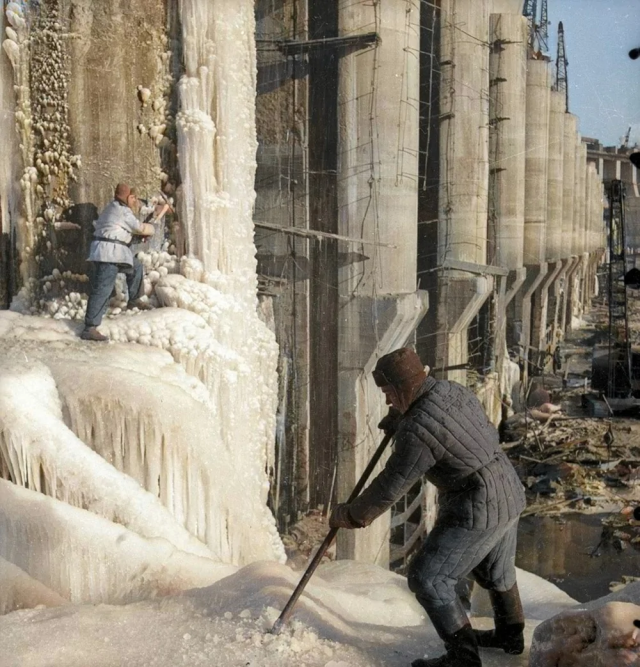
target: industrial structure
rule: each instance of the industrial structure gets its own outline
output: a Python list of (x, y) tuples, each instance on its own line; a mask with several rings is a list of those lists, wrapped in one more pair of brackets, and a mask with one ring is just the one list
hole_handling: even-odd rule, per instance
[[(275, 332), (279, 350), (275, 458), (271, 461), (269, 503), (282, 533), (308, 510), (323, 509), (346, 498), (381, 439), (378, 423), (388, 410), (370, 372), (380, 356), (402, 345), (414, 345), (433, 375), (472, 386), (496, 425), (528, 377), (549, 363), (556, 346), (589, 307), (604, 246), (602, 178), (612, 169), (636, 188), (636, 171), (619, 155), (581, 138), (578, 119), (568, 108), (567, 65), (562, 29), (555, 63), (545, 54), (553, 32), (547, 22), (547, 1), (495, 0), (255, 0), (256, 42), (246, 41), (246, 71), (257, 53), (257, 77), (241, 89), (243, 103), (225, 105), (211, 93), (228, 127), (206, 126), (217, 171), (207, 175), (190, 165), (204, 194), (224, 180), (226, 191), (253, 170), (253, 83), (256, 87), (257, 166), (253, 215), (261, 317)], [(181, 123), (195, 133), (199, 114), (184, 114), (179, 99), (183, 43), (178, 2), (143, 0), (132, 5), (124, 22), (121, 2), (78, 0), (78, 11), (56, 0), (47, 0), (35, 37), (6, 45), (0, 65), (0, 130), (7, 141), (0, 166), (0, 300), (6, 308), (24, 286), (37, 285), (52, 271), (83, 279), (92, 221), (123, 173), (145, 193), (162, 184), (186, 218), (191, 213), (178, 155)], [(340, 556), (401, 566), (434, 514), (433, 488), (418, 486), (368, 531), (341, 531), (338, 546)], [(250, 213), (251, 196), (244, 194), (205, 201), (225, 221), (224, 232), (186, 239), (178, 219), (166, 235), (175, 256), (199, 246), (215, 267), (228, 259), (221, 247)], [(43, 148), (30, 154), (31, 120), (22, 112), (34, 107)], [(128, 25), (152, 25), (144, 49), (128, 36)], [(34, 204), (17, 239), (18, 207)], [(229, 69), (210, 85), (224, 87), (235, 79)], [(55, 46), (56, 66), (37, 66)], [(35, 44), (31, 70), (20, 58), (31, 58), (28, 44)], [(242, 144), (244, 152), (229, 148), (229, 136)], [(25, 152), (24, 175), (18, 167), (20, 151)], [(118, 76), (104, 77), (105, 62)], [(80, 281), (73, 288), (79, 295), (87, 286)], [(59, 119), (49, 120), (54, 101)], [(51, 180), (64, 166), (66, 177)], [(60, 146), (47, 150), (54, 135)]]
[[(273, 297), (274, 324), (281, 349), (281, 430), (278, 441), (277, 516), (282, 526), (295, 521), (299, 512), (344, 500), (378, 441), (377, 423), (386, 410), (370, 376), (377, 357), (402, 344), (414, 344), (434, 375), (472, 385), (496, 424), (508, 408), (519, 370), (521, 381), (548, 363), (557, 343), (589, 307), (604, 246), (602, 170), (592, 163), (578, 130), (579, 119), (568, 111), (567, 64), (562, 26), (556, 63), (546, 56), (549, 35), (545, 2), (450, 0), (341, 3), (291, 0), (276, 4), (258, 0), (258, 155), (256, 239), (263, 291)], [(338, 545), (342, 556), (400, 564), (420, 535), (429, 513), (428, 489), (415, 489), (393, 512), (389, 524), (380, 521), (364, 533), (349, 531)]]

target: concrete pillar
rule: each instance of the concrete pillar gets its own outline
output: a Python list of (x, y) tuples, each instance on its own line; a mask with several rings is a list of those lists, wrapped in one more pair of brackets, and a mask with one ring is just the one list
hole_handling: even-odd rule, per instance
[(582, 298), (581, 309), (583, 314), (588, 311), (591, 299), (589, 274), (591, 267), (588, 245), (589, 222), (588, 217), (587, 177), (588, 173), (587, 152), (587, 146), (583, 141), (580, 146), (580, 188), (579, 192), (580, 200), (580, 225), (581, 245), (583, 257), (585, 258), (583, 271), (581, 292)]
[[(532, 300), (536, 291), (542, 282), (547, 272), (548, 266), (546, 262), (546, 234), (548, 178), (548, 149), (550, 121), (550, 94), (551, 76), (548, 62), (541, 60), (527, 60), (526, 154), (524, 262), (527, 270), (527, 277), (516, 305), (522, 322), (520, 342), (524, 364), (524, 381), (528, 372), (528, 363), (532, 338)], [(541, 316), (537, 307), (536, 316)]]
[(548, 146), (547, 197), (547, 223), (546, 246), (546, 257), (548, 261), (559, 259), (562, 255), (562, 227), (563, 219), (562, 215), (563, 197), (563, 161), (565, 98), (564, 93), (557, 91), (550, 91), (550, 108)]
[[(416, 293), (418, 175), (420, 7), (398, 0), (392, 0), (375, 6), (367, 0), (356, 0), (339, 5), (339, 30), (344, 34), (362, 33), (375, 27), (381, 39), (374, 48), (349, 54), (340, 58), (338, 110), (338, 230), (340, 235), (363, 239), (372, 245), (339, 246), (339, 250), (359, 250), (371, 259), (348, 263), (338, 270), (340, 314), (338, 329), (338, 460), (336, 484), (336, 501), (345, 501), (382, 437), (376, 423), (387, 411), (383, 395), (373, 382), (371, 371), (380, 356), (411, 341), (413, 334), (427, 307), (426, 293)], [(367, 531), (340, 531), (337, 549), (338, 557), (388, 564), (389, 522), (385, 519), (377, 522)]]
[(526, 68), (527, 20), (520, 15), (514, 14), (492, 14), (490, 18), (490, 35), (491, 51), (489, 61), (490, 71), (489, 178), (488, 263), (497, 265), (510, 271), (503, 289), (499, 290), (496, 299), (495, 346), (496, 368), (501, 369), (506, 351), (506, 313), (509, 302), (518, 291), (526, 274), (523, 268), (525, 194), (523, 186), (525, 178), (525, 127), (523, 122), (526, 112), (527, 87)]
[(563, 172), (563, 189), (562, 210), (563, 214), (562, 225), (562, 250), (561, 257), (566, 258), (572, 255), (573, 249), (573, 223), (575, 192), (575, 159), (576, 143), (575, 139), (577, 123), (577, 118), (573, 114), (565, 113), (564, 118)]
[(525, 126), (522, 120), (526, 115), (527, 92), (526, 46), (527, 34), (527, 20), (522, 16), (511, 14), (492, 14), (490, 18), (490, 42), (492, 46), (489, 62), (490, 70), (489, 189), (489, 262), (510, 270), (518, 269), (523, 266), (524, 231), (525, 221), (525, 191), (522, 186), (525, 181)]
[(572, 242), (572, 254), (577, 255), (581, 255), (583, 251), (583, 227), (584, 221), (583, 217), (584, 211), (583, 186), (584, 176), (584, 166), (581, 134), (576, 133), (575, 140), (575, 156), (574, 189), (573, 223)]
[(574, 263), (574, 258), (569, 257), (561, 260), (561, 270), (559, 271), (556, 279), (552, 286), (553, 301), (552, 306), (552, 317), (548, 318), (552, 320), (551, 327), (551, 353), (554, 350), (562, 335), (565, 319), (566, 309), (565, 305), (566, 299), (566, 277), (568, 272)]
[(551, 76), (548, 62), (541, 60), (528, 60), (527, 65), (526, 153), (524, 265), (538, 265), (546, 259), (546, 232), (548, 171), (550, 112), (550, 94)]
[(583, 307), (585, 313), (591, 311), (591, 301), (594, 295), (593, 290), (594, 254), (592, 246), (593, 236), (592, 232), (593, 226), (593, 181), (592, 174), (593, 164), (586, 162), (584, 166), (585, 180), (584, 198), (585, 206), (584, 222), (585, 230), (584, 237), (585, 241), (584, 248), (585, 252), (588, 257), (584, 289), (585, 293)]
[(549, 123), (547, 159), (547, 190), (545, 255), (548, 266), (548, 273), (543, 279), (534, 295), (534, 306), (531, 318), (531, 346), (541, 351), (537, 356), (540, 364), (546, 363), (555, 346), (553, 336), (548, 335), (554, 328), (553, 324), (555, 316), (556, 295), (555, 284), (561, 274), (563, 263), (560, 259), (562, 255), (563, 165), (565, 98), (563, 93), (551, 90), (549, 104)]
[[(478, 3), (474, 0), (443, 0), (441, 12), (441, 96), (440, 101), (441, 143), (438, 258), (441, 265), (447, 258), (480, 264), (486, 263), (488, 190), (489, 61), (489, 16), (487, 3)], [(384, 99), (389, 100), (389, 93), (385, 90)]]
[[(441, 8), (440, 91), (440, 163), (437, 263), (445, 268), (437, 288), (438, 309), (436, 319), (437, 336), (434, 373), (465, 382), (466, 372), (451, 373), (439, 370), (451, 365), (465, 364), (468, 358), (467, 328), (491, 292), (489, 285), (492, 281), (479, 275), (479, 270), (487, 261), (487, 236), (489, 157), (489, 4), (468, 0), (442, 0)], [(470, 268), (460, 268), (460, 262), (467, 262)], [(454, 262), (456, 268), (446, 268), (448, 262)]]
[(573, 253), (581, 258), (579, 269), (575, 271), (572, 287), (572, 316), (578, 318), (582, 316), (585, 297), (584, 292), (586, 264), (585, 257), (585, 204), (584, 195), (585, 191), (586, 157), (586, 146), (582, 141), (581, 135), (576, 133), (576, 160), (574, 214), (573, 246)]
[(553, 329), (553, 317), (549, 316), (554, 314), (550, 307), (550, 301), (549, 294), (560, 274), (563, 267), (563, 261), (559, 260), (554, 263), (548, 263), (547, 273), (540, 284), (536, 295), (538, 299), (532, 318), (532, 329), (531, 346), (538, 349), (540, 352), (538, 358), (540, 365), (546, 365), (555, 348), (553, 338), (549, 334)]

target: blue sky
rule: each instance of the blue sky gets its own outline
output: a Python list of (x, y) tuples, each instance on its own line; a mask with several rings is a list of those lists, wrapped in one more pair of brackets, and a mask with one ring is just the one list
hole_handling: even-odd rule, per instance
[(606, 145), (616, 145), (626, 132), (628, 127), (632, 126), (631, 140), (640, 141), (640, 59), (633, 61), (628, 56), (628, 51), (640, 45), (640, 0), (548, 0), (550, 56), (555, 60), (558, 22), (563, 21), (568, 64), (569, 94), (569, 110), (580, 118), (580, 131), (582, 135), (598, 138)]

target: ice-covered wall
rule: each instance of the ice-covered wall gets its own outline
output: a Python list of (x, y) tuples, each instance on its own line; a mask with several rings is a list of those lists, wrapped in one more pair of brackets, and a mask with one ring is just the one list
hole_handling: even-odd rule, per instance
[(179, 83), (180, 109), (177, 118), (179, 164), (182, 177), (181, 217), (186, 230), (186, 251), (201, 260), (205, 271), (213, 274), (220, 272), (242, 287), (237, 291), (251, 302), (255, 301), (256, 265), (253, 237), (252, 209), (255, 197), (254, 184), (257, 143), (255, 125), (256, 62), (254, 35), (254, 4), (252, 0), (179, 0), (180, 14), (182, 24), (185, 72)]
[[(267, 504), (269, 467), (273, 465), (278, 351), (274, 335), (259, 317), (252, 215), (255, 169), (255, 56), (253, 2), (249, 0), (147, 0), (129, 9), (111, 0), (98, 6), (86, 0), (61, 0), (33, 8), (22, 2), (5, 10), (23, 33), (7, 33), (15, 80), (35, 80), (38, 39), (60, 55), (38, 79), (53, 88), (51, 109), (41, 103), (47, 87), (39, 84), (38, 99), (16, 96), (14, 109), (25, 174), (38, 176), (22, 188), (22, 215), (11, 222), (22, 233), (19, 243), (27, 287), (13, 308), (33, 316), (0, 313), (0, 433), (0, 473), (11, 501), (0, 507), (0, 556), (63, 597), (95, 602), (124, 599), (116, 586), (121, 559), (131, 558), (135, 580), (138, 565), (127, 549), (113, 549), (109, 537), (93, 540), (93, 547), (77, 533), (73, 521), (86, 522), (89, 535), (126, 529), (141, 559), (148, 558), (152, 582), (133, 586), (126, 598), (197, 584), (191, 568), (201, 560), (239, 565), (259, 560), (284, 560), (284, 550)], [(139, 179), (139, 187), (180, 184), (175, 194), (184, 246), (182, 257), (166, 244), (162, 253), (143, 253), (146, 295), (154, 309), (144, 313), (121, 311), (121, 285), (101, 329), (115, 344), (94, 347), (76, 338), (85, 311), (88, 282), (81, 272), (66, 270), (60, 254), (52, 262), (38, 260), (27, 234), (50, 199), (52, 212), (37, 224), (53, 227), (69, 204), (104, 205), (115, 182), (128, 179), (127, 172)], [(57, 543), (67, 539), (86, 554), (72, 586)], [(56, 515), (55, 533), (49, 533), (29, 507), (32, 502)], [(64, 158), (69, 164), (63, 196), (52, 190), (60, 181), (52, 172)], [(37, 112), (60, 114), (46, 121), (38, 135), (28, 134)], [(96, 96), (100, 52), (104, 63), (104, 101)], [(180, 566), (166, 574), (163, 563), (174, 551)], [(161, 170), (174, 150), (176, 159), (172, 176)], [(83, 163), (71, 155), (72, 147), (82, 147)], [(27, 547), (35, 534), (41, 540), (36, 551)], [(140, 82), (134, 88), (127, 58)], [(175, 57), (182, 59), (181, 73), (175, 71)], [(58, 71), (61, 83), (46, 82)], [(172, 107), (171, 90), (177, 90), (177, 105)], [(51, 175), (51, 189), (39, 182)]]

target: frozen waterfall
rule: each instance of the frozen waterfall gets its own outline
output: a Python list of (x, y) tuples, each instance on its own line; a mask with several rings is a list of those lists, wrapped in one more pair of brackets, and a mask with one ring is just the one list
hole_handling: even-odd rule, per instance
[[(78, 324), (68, 318), (82, 319), (85, 301), (81, 294), (67, 293), (63, 306), (46, 291), (64, 290), (65, 277), (58, 271), (35, 281), (32, 248), (37, 206), (38, 176), (22, 185), (21, 215), (14, 220), (21, 257), (29, 259), (29, 270), (23, 277), (28, 288), (14, 304), (15, 312), (0, 312), (0, 558), (7, 562), (0, 575), (25, 585), (38, 599), (81, 602), (120, 602), (212, 583), (240, 566), (259, 560), (284, 561), (284, 550), (267, 504), (268, 468), (273, 463), (278, 351), (274, 335), (258, 316), (252, 215), (255, 167), (255, 58), (253, 2), (249, 0), (178, 0), (184, 70), (178, 84), (179, 106), (175, 119), (181, 185), (177, 200), (187, 253), (146, 279), (147, 290), (160, 308), (106, 319), (101, 327), (113, 343), (98, 347), (77, 339)], [(6, 113), (10, 57), (17, 94), (34, 64), (26, 35), (37, 36), (38, 26), (27, 3), (9, 3), (4, 16), (19, 26), (7, 37), (1, 68), (2, 114)], [(13, 101), (22, 153), (14, 156), (28, 176), (35, 161), (28, 120), (31, 106), (41, 102), (24, 94)], [(0, 194), (11, 189), (8, 167), (0, 166)], [(63, 41), (64, 16), (48, 29)], [(1, 115), (0, 128), (3, 137), (16, 143)]]

